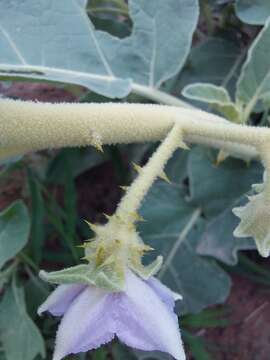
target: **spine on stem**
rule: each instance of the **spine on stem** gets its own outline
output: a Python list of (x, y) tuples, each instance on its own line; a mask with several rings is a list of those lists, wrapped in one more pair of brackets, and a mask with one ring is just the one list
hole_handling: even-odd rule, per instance
[(128, 224), (134, 217), (134, 213), (136, 213), (144, 197), (156, 178), (163, 175), (165, 165), (176, 149), (180, 147), (186, 149), (188, 149), (182, 139), (182, 131), (181, 126), (176, 122), (167, 136), (152, 156), (144, 167), (139, 169), (139, 175), (128, 190), (126, 194), (123, 198), (118, 207), (116, 213), (121, 219), (125, 219)]

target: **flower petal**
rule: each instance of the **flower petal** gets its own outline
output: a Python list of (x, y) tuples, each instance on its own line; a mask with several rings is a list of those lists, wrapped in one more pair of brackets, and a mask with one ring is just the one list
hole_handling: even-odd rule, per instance
[(162, 283), (161, 281), (154, 277), (152, 277), (146, 281), (148, 285), (152, 288), (161, 299), (169, 308), (169, 309), (173, 310), (175, 306), (175, 301), (183, 299), (181, 295), (177, 293), (174, 292)]
[(110, 313), (111, 308), (113, 311), (114, 300), (114, 296), (109, 294), (104, 290), (91, 286), (87, 286), (83, 292), (78, 295), (66, 312), (60, 324), (57, 335), (54, 355), (53, 360), (59, 360), (69, 354), (74, 354), (87, 351), (99, 347), (99, 346), (112, 340), (114, 336), (114, 321)]
[(174, 313), (162, 300), (157, 294), (146, 282), (142, 280), (130, 271), (128, 271), (126, 277), (126, 290), (124, 294), (119, 294), (118, 299), (118, 304), (117, 329), (116, 333), (120, 340), (129, 346), (139, 349), (149, 351), (157, 350), (170, 353), (176, 360), (185, 360), (185, 354), (182, 344), (179, 330), (177, 317)]
[(48, 311), (53, 315), (60, 316), (64, 314), (74, 299), (85, 287), (85, 285), (79, 284), (64, 284), (58, 286), (50, 295), (47, 299), (38, 309), (38, 313), (40, 316), (43, 312)]

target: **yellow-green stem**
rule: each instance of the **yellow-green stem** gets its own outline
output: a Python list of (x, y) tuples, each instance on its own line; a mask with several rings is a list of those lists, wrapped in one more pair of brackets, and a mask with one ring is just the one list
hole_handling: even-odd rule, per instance
[(270, 142), (270, 130), (266, 128), (233, 124), (218, 116), (199, 110), (164, 105), (109, 103), (103, 104), (55, 104), (28, 102), (9, 100), (0, 100), (0, 159), (24, 153), (51, 148), (57, 148), (71, 146), (84, 146), (91, 145), (96, 146), (96, 138), (100, 139), (102, 144), (129, 143), (151, 141), (157, 141), (163, 139), (176, 122), (183, 131), (184, 140), (188, 140), (212, 146), (223, 148), (222, 144), (226, 143), (228, 151), (231, 144), (245, 155), (250, 154), (257, 156), (257, 146)]
[(147, 164), (142, 168), (138, 176), (127, 191), (126, 195), (122, 199), (118, 206), (116, 211), (116, 215), (123, 219), (128, 223), (134, 219), (134, 213), (136, 213), (144, 197), (151, 186), (155, 180), (162, 172), (168, 160), (176, 149), (179, 147), (182, 141), (182, 132), (180, 124), (175, 124), (167, 136), (149, 160)]

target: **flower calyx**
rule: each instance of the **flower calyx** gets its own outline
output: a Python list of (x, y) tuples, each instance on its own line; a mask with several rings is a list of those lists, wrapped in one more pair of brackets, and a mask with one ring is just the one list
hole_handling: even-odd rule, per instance
[(42, 279), (52, 283), (60, 284), (69, 283), (81, 283), (90, 285), (94, 285), (112, 292), (118, 292), (124, 290), (126, 270), (129, 268), (142, 278), (146, 280), (158, 272), (162, 264), (162, 256), (158, 256), (153, 262), (146, 266), (142, 262), (142, 257), (153, 248), (145, 245), (136, 230), (135, 222), (143, 220), (138, 214), (133, 214), (134, 222), (126, 222), (118, 216), (114, 215), (108, 218), (107, 224), (103, 225), (95, 225), (87, 222), (94, 234), (94, 238), (85, 242), (82, 246), (85, 251), (85, 255), (83, 259), (87, 260), (88, 264), (82, 264), (59, 271), (48, 273), (41, 271), (40, 276)]

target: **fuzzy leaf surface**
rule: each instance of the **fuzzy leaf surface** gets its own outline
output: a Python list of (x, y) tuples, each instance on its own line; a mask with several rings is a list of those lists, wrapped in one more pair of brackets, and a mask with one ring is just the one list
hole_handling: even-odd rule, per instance
[[(197, 0), (129, 0), (129, 7), (130, 15), (133, 22), (133, 29), (130, 36), (120, 39), (105, 32), (95, 30), (84, 9), (85, 1), (45, 0), (38, 0), (33, 4), (32, 0), (21, 1), (17, 0), (11, 1), (0, 0), (0, 50), (1, 54), (0, 67), (0, 75), (4, 76), (36, 79), (78, 84), (103, 95), (114, 98), (124, 97), (131, 91), (133, 87), (139, 85), (148, 88), (159, 87), (163, 82), (176, 74), (182, 67), (190, 49), (193, 32), (197, 23), (199, 9)], [(172, 27), (178, 30), (173, 36), (169, 36)]]
[(38, 329), (27, 313), (26, 308), (23, 289), (13, 286), (7, 289), (0, 304), (0, 338), (6, 358), (6, 360), (34, 360), (39, 353), (44, 359), (45, 353), (44, 342)]
[(236, 5), (236, 11), (239, 18), (244, 22), (253, 25), (263, 25), (266, 21), (270, 14), (270, 2), (267, 0), (237, 0)]
[(26, 244), (29, 236), (30, 226), (30, 222), (29, 215), (25, 206), (22, 201), (17, 201), (0, 213), (0, 268), (9, 260), (15, 256)]
[(269, 54), (270, 42), (270, 19), (269, 19), (249, 49), (247, 58), (242, 68), (240, 76), (238, 80), (236, 96), (239, 101), (247, 105), (252, 110), (261, 99), (262, 101), (270, 96), (270, 58)]

